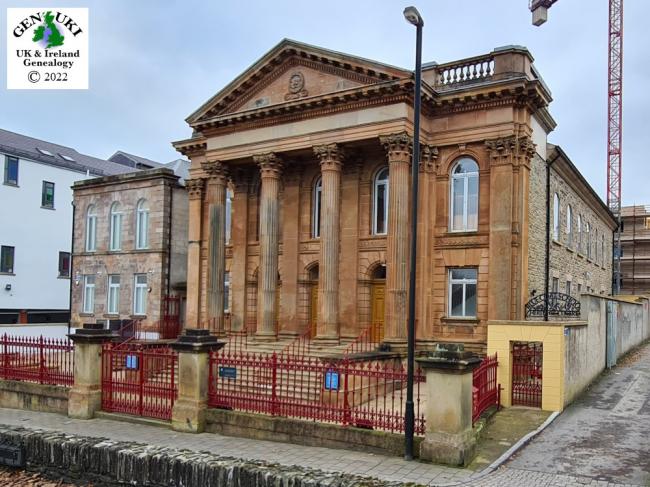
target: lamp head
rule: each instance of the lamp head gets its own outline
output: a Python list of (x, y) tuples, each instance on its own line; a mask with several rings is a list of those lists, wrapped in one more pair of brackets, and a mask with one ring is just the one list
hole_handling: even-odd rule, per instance
[(417, 27), (421, 27), (425, 24), (420, 14), (414, 6), (410, 6), (405, 8), (403, 13), (406, 20), (413, 25)]

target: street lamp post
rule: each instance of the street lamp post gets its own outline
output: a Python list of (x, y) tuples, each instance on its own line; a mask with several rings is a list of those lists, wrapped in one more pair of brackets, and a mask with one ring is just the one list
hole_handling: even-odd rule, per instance
[(406, 7), (403, 13), (406, 20), (416, 27), (416, 54), (414, 100), (414, 130), (412, 163), (411, 222), (410, 265), (407, 342), (407, 394), (405, 408), (405, 459), (410, 460), (414, 459), (413, 446), (415, 423), (415, 418), (413, 394), (414, 378), (415, 332), (415, 297), (416, 275), (417, 227), (418, 203), (418, 182), (420, 147), (421, 74), (421, 57), (423, 20), (415, 6)]

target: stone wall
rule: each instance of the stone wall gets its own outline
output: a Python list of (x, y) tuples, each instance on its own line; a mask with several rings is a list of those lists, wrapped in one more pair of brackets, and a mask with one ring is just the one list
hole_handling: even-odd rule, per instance
[[(570, 294), (577, 298), (582, 293), (610, 294), (611, 288), (612, 223), (602, 216), (603, 209), (596, 204), (593, 196), (587, 186), (577, 189), (580, 185), (567, 176), (568, 165), (560, 158), (551, 168), (550, 193), (551, 202), (549, 231), (550, 245), (550, 258), (549, 291), (553, 291), (553, 279), (557, 279), (559, 292), (566, 293), (568, 281), (570, 285)], [(528, 274), (529, 292), (544, 293), (546, 242), (544, 237), (546, 230), (546, 163), (537, 154), (531, 162), (529, 232), (531, 236), (529, 243), (529, 270)], [(559, 238), (553, 238), (554, 226), (554, 194), (558, 195), (560, 204), (559, 219)], [(571, 234), (568, 233), (567, 218), (567, 207), (571, 205)], [(581, 235), (578, 231), (578, 220), (580, 216), (582, 227), (582, 245), (580, 246)], [(590, 238), (585, 230), (588, 223), (590, 227)], [(587, 248), (587, 243), (591, 240), (591, 252)], [(602, 247), (604, 236), (604, 253)]]
[(90, 438), (48, 431), (30, 430), (23, 428), (0, 426), (0, 442), (21, 447), (24, 453), (27, 469), (66, 482), (91, 483), (108, 487), (130, 485), (146, 485), (152, 487), (204, 487), (209, 486), (232, 487), (279, 487), (283, 486), (304, 487), (391, 486), (403, 485), (398, 482), (388, 482), (346, 474), (332, 473), (299, 466), (285, 466), (260, 461), (246, 460), (212, 454), (135, 443), (111, 441), (100, 438)]
[(68, 408), (68, 395), (69, 389), (65, 387), (7, 380), (0, 380), (0, 408), (8, 408), (52, 413), (67, 414)]
[(171, 240), (171, 253), (170, 286), (171, 290), (178, 289), (184, 289), (186, 285), (187, 273), (187, 258), (188, 236), (189, 210), (189, 201), (186, 189), (183, 187), (177, 187), (172, 190), (172, 217)]

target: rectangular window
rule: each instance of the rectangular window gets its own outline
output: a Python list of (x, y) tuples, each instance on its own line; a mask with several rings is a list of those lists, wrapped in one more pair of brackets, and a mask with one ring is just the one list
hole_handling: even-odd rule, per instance
[(577, 293), (579, 297), (581, 293), (582, 286), (579, 282), (577, 285)]
[(553, 279), (552, 277), (552, 287), (551, 292), (558, 293), (559, 291), (559, 278), (554, 277)]
[(59, 252), (59, 256), (58, 267), (59, 277), (63, 277), (70, 278), (70, 252)]
[(42, 186), (42, 201), (41, 206), (45, 208), (54, 209), (54, 190), (55, 186), (53, 182), (43, 181)]
[(15, 248), (12, 246), (1, 246), (0, 251), (0, 272), (5, 273), (14, 274), (14, 256)]
[(95, 291), (95, 275), (84, 275), (83, 304), (83, 312), (91, 314), (94, 313)]
[(232, 216), (232, 205), (233, 195), (232, 191), (228, 188), (226, 198), (226, 205), (225, 226), (226, 244), (229, 244), (231, 240)]
[(146, 315), (147, 303), (147, 294), (148, 290), (147, 281), (147, 274), (136, 274), (134, 277), (134, 292), (133, 311), (134, 315)]
[(229, 312), (229, 308), (230, 288), (230, 274), (229, 272), (225, 272), (224, 277), (224, 310), (225, 312)]
[(473, 268), (458, 268), (449, 270), (449, 292), (448, 315), (451, 317), (476, 317), (476, 312), (477, 306), (476, 302), (477, 288), (477, 269)]
[(19, 163), (17, 158), (8, 156), (7, 155), (5, 160), (4, 177), (4, 183), (8, 185), (18, 185), (18, 167)]
[(119, 306), (120, 284), (120, 275), (108, 275), (108, 288), (107, 311), (108, 314), (119, 314)]
[(645, 219), (644, 226), (645, 224), (645, 229), (650, 229), (650, 217), (646, 217)]
[(566, 281), (566, 293), (567, 295), (571, 295), (571, 281)]

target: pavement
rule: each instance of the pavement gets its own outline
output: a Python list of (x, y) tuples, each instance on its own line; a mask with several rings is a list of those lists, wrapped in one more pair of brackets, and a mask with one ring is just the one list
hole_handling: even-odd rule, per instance
[[(459, 469), (367, 453), (230, 437), (209, 433), (195, 435), (175, 432), (156, 426), (130, 423), (103, 418), (90, 421), (76, 420), (53, 414), (7, 409), (0, 409), (0, 423), (36, 429), (59, 431), (70, 434), (152, 444), (272, 462), (287, 465), (301, 465), (323, 470), (351, 473), (391, 481), (411, 482), (422, 485), (458, 485), (482, 487), (575, 486), (650, 486), (650, 344), (646, 344), (611, 371), (607, 372), (575, 403), (501, 467), (494, 471), (481, 473), (466, 469)], [(544, 415), (538, 412), (518, 412), (513, 408), (504, 413), (486, 433), (496, 447), (506, 448), (512, 443), (513, 431), (506, 426), (510, 420), (507, 415), (532, 416), (537, 423), (543, 421)], [(481, 468), (489, 461), (484, 458), (477, 468)]]

